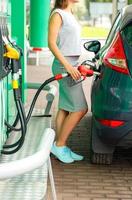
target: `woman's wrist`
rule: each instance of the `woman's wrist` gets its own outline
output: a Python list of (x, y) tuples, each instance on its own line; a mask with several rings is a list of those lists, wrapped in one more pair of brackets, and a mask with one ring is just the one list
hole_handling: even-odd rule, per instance
[(72, 65), (68, 63), (65, 63), (64, 66), (64, 67), (68, 72), (71, 68), (72, 70)]

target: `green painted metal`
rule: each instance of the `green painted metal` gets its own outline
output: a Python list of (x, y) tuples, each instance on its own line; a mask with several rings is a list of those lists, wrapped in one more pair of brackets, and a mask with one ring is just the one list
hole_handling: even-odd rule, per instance
[(11, 32), (12, 37), (23, 50), (22, 65), (22, 76), (23, 74), (22, 83), (22, 98), (24, 103), (26, 99), (25, 93), (25, 91), (26, 83), (25, 85), (26, 79), (26, 65), (27, 61), (26, 51), (26, 0), (20, 0), (22, 1), (15, 0), (11, 0)]
[(48, 46), (47, 42), (48, 28), (48, 22), (50, 10), (50, 0), (30, 0), (30, 46), (35, 47), (46, 47)]
[(5, 87), (5, 83), (6, 84), (5, 80), (0, 80), (0, 150), (1, 150), (3, 145), (5, 142), (7, 137), (6, 134), (6, 128), (4, 124), (4, 121), (6, 117), (6, 105), (5, 103), (7, 95)]
[[(8, 89), (8, 82), (10, 78), (11, 80), (11, 76), (9, 73), (8, 77), (3, 78), (5, 79), (0, 80), (0, 149), (1, 151), (2, 147), (5, 142), (7, 138), (6, 131), (6, 126), (4, 125), (4, 121), (5, 119), (10, 121), (12, 123), (14, 119), (14, 115), (13, 114), (15, 111), (15, 106), (14, 104), (12, 91), (9, 92)], [(10, 21), (10, 1), (8, 0), (0, 0), (0, 26), (2, 22), (2, 21), (6, 24), (8, 25), (9, 31), (11, 26)], [(11, 109), (8, 108), (12, 108), (12, 115), (11, 113)], [(8, 115), (9, 113), (11, 114), (9, 115)]]
[(104, 119), (112, 119), (116, 116), (120, 116), (123, 113), (131, 113), (132, 109), (132, 86), (131, 88), (132, 81), (130, 77), (130, 76), (122, 74), (118, 73), (120, 72), (113, 71), (109, 68), (105, 67), (103, 73), (103, 78), (98, 81), (98, 85), (94, 89), (94, 95), (92, 95), (92, 111), (97, 118)]

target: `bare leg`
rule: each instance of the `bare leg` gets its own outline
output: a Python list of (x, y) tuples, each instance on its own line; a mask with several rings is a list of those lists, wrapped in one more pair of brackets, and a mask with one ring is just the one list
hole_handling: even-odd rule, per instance
[(56, 118), (56, 140), (57, 140), (60, 133), (60, 131), (62, 127), (63, 123), (65, 119), (69, 113), (70, 112), (61, 109), (59, 110), (58, 110)]
[(82, 111), (69, 113), (65, 118), (65, 120), (63, 117), (64, 122), (63, 120), (63, 123), (61, 127), (60, 125), (61, 129), (59, 132), (59, 137), (57, 138), (56, 145), (59, 146), (65, 146), (68, 138), (72, 131), (81, 119), (87, 112), (87, 110), (84, 110)]

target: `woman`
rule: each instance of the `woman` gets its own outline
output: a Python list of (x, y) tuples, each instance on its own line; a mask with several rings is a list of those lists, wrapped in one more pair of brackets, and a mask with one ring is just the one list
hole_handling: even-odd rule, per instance
[(53, 145), (51, 151), (59, 160), (65, 163), (71, 163), (77, 160), (82, 160), (83, 156), (77, 154), (71, 151), (71, 149), (66, 146), (67, 140), (72, 131), (84, 115), (87, 113), (88, 109), (81, 83), (72, 84), (77, 81), (81, 78), (81, 75), (77, 68), (78, 62), (79, 57), (81, 53), (80, 36), (80, 28), (74, 16), (73, 15), (72, 8), (75, 3), (79, 2), (79, 0), (55, 0), (55, 6), (51, 14), (49, 25), (49, 32), (48, 39), (49, 47), (55, 57), (52, 67), (52, 71), (54, 75), (66, 72), (70, 73), (70, 76), (59, 81), (59, 104), (58, 108), (59, 108), (56, 118), (56, 134), (57, 132), (56, 140)]

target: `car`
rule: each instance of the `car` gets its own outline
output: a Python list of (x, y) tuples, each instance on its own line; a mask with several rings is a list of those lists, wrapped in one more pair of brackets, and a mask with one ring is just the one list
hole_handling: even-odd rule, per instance
[(85, 42), (84, 46), (87, 50), (95, 53), (95, 57), (91, 60), (93, 66), (93, 62), (94, 64), (93, 70), (100, 72), (100, 75), (95, 75), (92, 86), (91, 93), (91, 103), (92, 117), (91, 140), (91, 159), (92, 163), (99, 164), (112, 164), (113, 154), (117, 146), (119, 146), (127, 148), (132, 147), (132, 5), (129, 5), (120, 10), (116, 17), (114, 22), (103, 47), (102, 48), (100, 42), (96, 40)]

